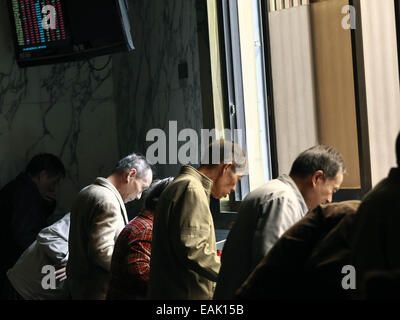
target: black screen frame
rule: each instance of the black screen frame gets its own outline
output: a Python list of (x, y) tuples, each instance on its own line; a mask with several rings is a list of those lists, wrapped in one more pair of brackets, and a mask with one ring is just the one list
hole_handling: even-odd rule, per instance
[(46, 48), (32, 51), (21, 52), (16, 29), (17, 31), (12, 4), (12, 0), (7, 0), (8, 13), (11, 26), (16, 60), (19, 67), (23, 68), (33, 66), (45, 65), (90, 59), (96, 57), (110, 54), (118, 52), (128, 52), (134, 49), (130, 33), (130, 25), (123, 17), (124, 11), (126, 14), (127, 8), (126, 3), (122, 0), (112, 0), (117, 8), (119, 19), (119, 26), (121, 30), (121, 40), (111, 42), (107, 45), (97, 46), (89, 48), (81, 44), (75, 43), (72, 31), (70, 18), (67, 13), (68, 7), (68, 0), (62, 3), (65, 30), (68, 35), (66, 42), (59, 46), (54, 46), (50, 45)]

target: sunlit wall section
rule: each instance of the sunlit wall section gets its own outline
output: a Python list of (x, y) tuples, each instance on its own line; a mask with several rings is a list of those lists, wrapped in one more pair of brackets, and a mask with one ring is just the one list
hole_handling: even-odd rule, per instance
[(315, 99), (312, 58), (312, 48), (309, 5), (304, 5), (276, 11), (269, 11), (270, 41), (274, 106), (278, 163), (279, 167), (279, 173), (288, 173), (292, 163), (299, 152), (318, 143)]
[(364, 59), (366, 94), (367, 101), (369, 140), (371, 153), (371, 172), (372, 186), (387, 175), (391, 167), (395, 166), (396, 161), (395, 158), (394, 146), (396, 137), (400, 129), (400, 95), (398, 65), (396, 31), (394, 7), (394, 0), (369, 0), (367, 1), (360, 1), (362, 26)]

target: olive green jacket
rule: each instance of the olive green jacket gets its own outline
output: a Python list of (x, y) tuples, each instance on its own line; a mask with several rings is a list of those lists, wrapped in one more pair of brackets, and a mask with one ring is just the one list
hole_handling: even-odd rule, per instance
[(214, 225), (209, 206), (211, 189), (213, 181), (190, 166), (183, 166), (179, 175), (163, 192), (157, 205), (154, 221), (152, 241), (152, 249), (148, 299), (211, 299), (215, 288), (215, 284), (220, 266), (220, 259), (216, 253), (216, 243)]

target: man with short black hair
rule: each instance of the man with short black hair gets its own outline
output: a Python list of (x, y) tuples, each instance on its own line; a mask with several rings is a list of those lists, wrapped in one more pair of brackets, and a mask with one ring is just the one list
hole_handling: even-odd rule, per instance
[[(0, 237), (0, 249), (1, 253), (0, 274), (0, 290), (7, 285), (6, 271), (13, 266), (20, 256), (35, 240), (40, 230), (48, 226), (48, 219), (56, 207), (55, 190), (60, 181), (65, 175), (65, 169), (61, 161), (57, 156), (47, 153), (43, 153), (33, 157), (28, 164), (25, 171), (21, 173), (13, 180), (3, 187), (0, 191), (0, 206), (2, 214), (2, 218)], [(2, 293), (2, 298), (7, 299)]]
[(284, 174), (249, 193), (241, 204), (238, 216), (229, 234), (222, 253), (220, 271), (215, 292), (214, 299), (233, 299), (235, 292), (241, 285), (260, 261), (269, 251), (284, 232), (305, 216), (306, 213), (321, 204), (332, 202), (332, 195), (340, 188), (345, 170), (343, 158), (337, 151), (330, 147), (319, 145), (308, 149), (301, 153), (294, 162), (289, 175)]
[(120, 232), (128, 222), (125, 203), (136, 199), (140, 199), (142, 192), (150, 186), (153, 174), (150, 166), (143, 156), (133, 153), (120, 160), (111, 174), (108, 178), (99, 177), (90, 185), (82, 189), (78, 195), (71, 211), (69, 241), (69, 257), (67, 268), (68, 285), (73, 299), (94, 299), (104, 300), (106, 297), (110, 275), (111, 260), (116, 240)]

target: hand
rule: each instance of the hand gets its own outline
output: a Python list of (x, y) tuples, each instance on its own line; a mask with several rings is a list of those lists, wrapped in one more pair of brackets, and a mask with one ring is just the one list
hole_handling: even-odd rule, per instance
[(45, 194), (43, 198), (47, 201), (51, 202), (56, 201), (56, 193), (54, 192), (49, 192)]
[(56, 268), (55, 275), (56, 276), (55, 279), (60, 281), (60, 282), (65, 280), (67, 279), (66, 270), (66, 263), (64, 263), (59, 265), (53, 266)]

